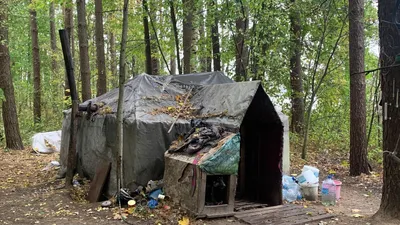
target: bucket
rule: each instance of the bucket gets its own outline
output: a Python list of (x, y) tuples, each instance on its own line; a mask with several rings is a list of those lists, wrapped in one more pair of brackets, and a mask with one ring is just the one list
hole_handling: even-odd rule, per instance
[(307, 171), (302, 172), (302, 174), (297, 177), (298, 182), (301, 184), (305, 183), (309, 183), (313, 184), (318, 182), (318, 179), (311, 170), (307, 170)]
[(340, 198), (340, 193), (342, 182), (338, 180), (334, 180), (334, 182), (336, 186), (336, 200), (339, 200)]
[(301, 188), (303, 195), (304, 198), (309, 201), (316, 201), (318, 198), (318, 188), (319, 184), (317, 183), (303, 183), (302, 185), (301, 183)]

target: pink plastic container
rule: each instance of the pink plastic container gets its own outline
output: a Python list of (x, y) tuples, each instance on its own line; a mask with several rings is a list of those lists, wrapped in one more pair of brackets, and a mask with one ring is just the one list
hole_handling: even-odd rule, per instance
[(340, 194), (342, 182), (338, 180), (334, 180), (334, 182), (336, 186), (336, 200), (339, 200), (340, 198)]

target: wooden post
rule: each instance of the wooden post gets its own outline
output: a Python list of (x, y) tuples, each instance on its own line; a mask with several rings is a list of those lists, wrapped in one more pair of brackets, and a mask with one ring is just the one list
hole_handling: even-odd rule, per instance
[(71, 119), (70, 134), (67, 162), (66, 181), (66, 187), (68, 188), (72, 187), (72, 182), (76, 165), (76, 134), (77, 128), (76, 115), (78, 111), (79, 100), (78, 100), (74, 75), (74, 71), (72, 58), (69, 45), (68, 38), (68, 34), (66, 30), (59, 30), (59, 32), (62, 48), (64, 59), (65, 65), (72, 101)]

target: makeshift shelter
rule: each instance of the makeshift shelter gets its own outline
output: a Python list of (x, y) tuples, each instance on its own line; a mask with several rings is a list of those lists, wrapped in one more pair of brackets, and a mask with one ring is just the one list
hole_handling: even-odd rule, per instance
[[(204, 122), (240, 130), (241, 138), (241, 159), (238, 179), (239, 183), (236, 196), (273, 205), (280, 204), (282, 200), (281, 193), (281, 169), (283, 138), (283, 128), (282, 123), (270, 100), (258, 81), (236, 83), (220, 72), (166, 76), (138, 75), (126, 83), (124, 89), (124, 118), (123, 171), (124, 175), (123, 186), (134, 190), (139, 185), (144, 185), (150, 180), (162, 179), (164, 171), (164, 153), (171, 143), (181, 134), (189, 131), (191, 128), (189, 119), (178, 118), (170, 133), (168, 132), (176, 117), (163, 113), (156, 113), (160, 108), (179, 107), (176, 97), (191, 93), (190, 103), (196, 111), (193, 115), (198, 118), (203, 118)], [(92, 119), (88, 120), (84, 117), (79, 117), (77, 137), (78, 170), (87, 177), (93, 178), (98, 165), (107, 161), (113, 163), (106, 188), (108, 196), (116, 193), (116, 188), (116, 117), (115, 113), (117, 109), (118, 89), (114, 89), (107, 93), (90, 101), (94, 103), (103, 102), (104, 108)], [(61, 155), (62, 173), (65, 169), (69, 139), (70, 111), (65, 113), (62, 131)]]

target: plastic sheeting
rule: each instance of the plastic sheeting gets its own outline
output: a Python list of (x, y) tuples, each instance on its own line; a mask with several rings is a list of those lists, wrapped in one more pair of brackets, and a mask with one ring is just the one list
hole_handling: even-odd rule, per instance
[[(158, 180), (162, 178), (164, 170), (164, 153), (179, 134), (186, 133), (191, 129), (190, 122), (184, 119), (178, 119), (170, 133), (167, 132), (175, 119), (167, 114), (151, 114), (153, 110), (163, 107), (176, 106), (175, 96), (185, 94), (192, 89), (192, 95), (190, 102), (194, 107), (199, 109), (199, 115), (219, 114), (226, 112), (223, 116), (207, 118), (202, 121), (209, 123), (221, 125), (232, 128), (239, 128), (246, 112), (258, 89), (263, 91), (259, 81), (236, 83), (220, 72), (185, 75), (161, 76), (153, 76), (145, 74), (139, 75), (128, 81), (124, 88), (124, 123), (123, 128), (124, 132), (123, 147), (123, 171), (124, 175), (123, 186), (135, 190), (138, 185), (144, 185), (150, 180)], [(106, 106), (111, 108), (113, 113), (96, 116), (94, 121), (88, 120), (84, 117), (79, 118), (77, 137), (78, 171), (91, 179), (93, 178), (98, 164), (104, 160), (113, 162), (107, 187), (107, 194), (112, 195), (117, 190), (116, 183), (116, 128), (117, 124), (116, 117), (118, 94), (118, 88), (91, 100), (94, 103), (103, 102)], [(60, 172), (65, 173), (69, 140), (70, 120), (70, 111), (66, 111), (63, 123), (60, 161), (62, 166)], [(272, 106), (271, 113), (271, 119), (279, 118)], [(268, 98), (268, 104), (272, 104)]]
[(57, 131), (55, 131), (35, 134), (32, 138), (32, 148), (36, 151), (42, 153), (46, 153), (60, 152), (61, 138), (61, 130)]
[(199, 167), (208, 174), (215, 175), (237, 175), (238, 171), (240, 156), (240, 134), (237, 134), (231, 138), (224, 143), (219, 150), (218, 150), (212, 155), (207, 159), (202, 162)]

